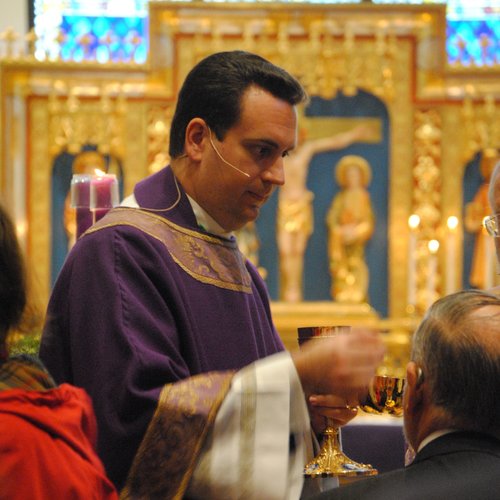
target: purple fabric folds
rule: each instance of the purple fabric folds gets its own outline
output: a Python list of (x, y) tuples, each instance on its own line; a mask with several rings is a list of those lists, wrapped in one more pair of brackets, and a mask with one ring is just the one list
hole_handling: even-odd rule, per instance
[(256, 360), (284, 349), (272, 322), (267, 289), (255, 266), (243, 259), (234, 240), (226, 240), (199, 230), (187, 197), (175, 181), (171, 169), (167, 167), (137, 185), (134, 194), (140, 206), (151, 211), (148, 215), (132, 207), (112, 210), (75, 244), (60, 273), (49, 303), (40, 354), (41, 358), (57, 382), (68, 382), (86, 389), (93, 400), (99, 427), (98, 450), (110, 477), (119, 488), (123, 486), (128, 470), (154, 412), (163, 386), (202, 373), (240, 369)]

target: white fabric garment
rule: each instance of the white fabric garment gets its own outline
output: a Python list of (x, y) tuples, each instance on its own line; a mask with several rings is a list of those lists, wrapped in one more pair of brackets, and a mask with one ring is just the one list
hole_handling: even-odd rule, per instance
[[(303, 487), (303, 471), (305, 463), (313, 457), (312, 437), (309, 416), (300, 381), (289, 353), (283, 352), (258, 361), (238, 372), (234, 377), (231, 388), (220, 408), (213, 428), (208, 436), (200, 456), (187, 493), (188, 498), (209, 499), (291, 499), (300, 499)], [(319, 492), (319, 482), (310, 483), (315, 492)]]

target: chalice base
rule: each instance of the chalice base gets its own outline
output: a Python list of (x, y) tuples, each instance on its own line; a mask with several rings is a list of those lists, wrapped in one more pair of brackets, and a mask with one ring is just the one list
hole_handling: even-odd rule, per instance
[(338, 438), (338, 429), (329, 426), (324, 433), (325, 438), (319, 452), (315, 458), (304, 467), (304, 476), (309, 477), (328, 477), (333, 476), (341, 478), (378, 475), (378, 471), (370, 465), (356, 462), (345, 455), (340, 449)]

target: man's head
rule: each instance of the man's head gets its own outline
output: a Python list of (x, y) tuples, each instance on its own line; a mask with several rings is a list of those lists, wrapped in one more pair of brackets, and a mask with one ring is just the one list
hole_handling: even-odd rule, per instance
[(179, 93), (176, 109), (171, 125), (169, 154), (173, 159), (183, 154), (186, 128), (189, 122), (196, 117), (203, 119), (219, 140), (223, 139), (227, 130), (237, 123), (240, 117), (242, 96), (250, 86), (260, 87), (274, 96), (294, 106), (306, 100), (306, 94), (299, 82), (282, 68), (276, 66), (258, 55), (242, 51), (232, 51), (213, 54), (199, 62), (188, 74)]
[(299, 83), (286, 72), (258, 56), (239, 51), (214, 54), (202, 61), (189, 74), (181, 90), (176, 112), (172, 123), (170, 151), (174, 173), (186, 192), (223, 228), (228, 231), (239, 229), (249, 222), (256, 219), (262, 206), (269, 198), (276, 187), (284, 183), (283, 157), (295, 146), (297, 138), (297, 117), (296, 104), (305, 99), (305, 94)]
[(26, 294), (26, 283), (23, 258), (18, 242), (14, 226), (6, 210), (0, 204), (0, 353), (5, 343), (7, 334), (9, 330), (19, 325), (25, 308), (27, 299)]
[(443, 297), (432, 305), (414, 334), (411, 361), (408, 365), (404, 402), (405, 418), (405, 431), (409, 442), (416, 449), (422, 440), (433, 431), (448, 429), (466, 430), (500, 435), (500, 348), (500, 298), (480, 290), (466, 290)]

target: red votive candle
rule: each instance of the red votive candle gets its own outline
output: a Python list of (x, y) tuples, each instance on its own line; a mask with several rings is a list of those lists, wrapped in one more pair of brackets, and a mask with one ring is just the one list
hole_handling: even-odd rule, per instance
[(76, 209), (76, 240), (93, 224), (93, 215), (90, 209), (90, 188), (92, 177), (90, 174), (73, 174), (71, 182), (71, 207)]
[(116, 175), (112, 174), (98, 174), (94, 176), (93, 175), (90, 186), (90, 208), (93, 213), (93, 217), (94, 223), (101, 219), (109, 210), (118, 204), (118, 184)]

